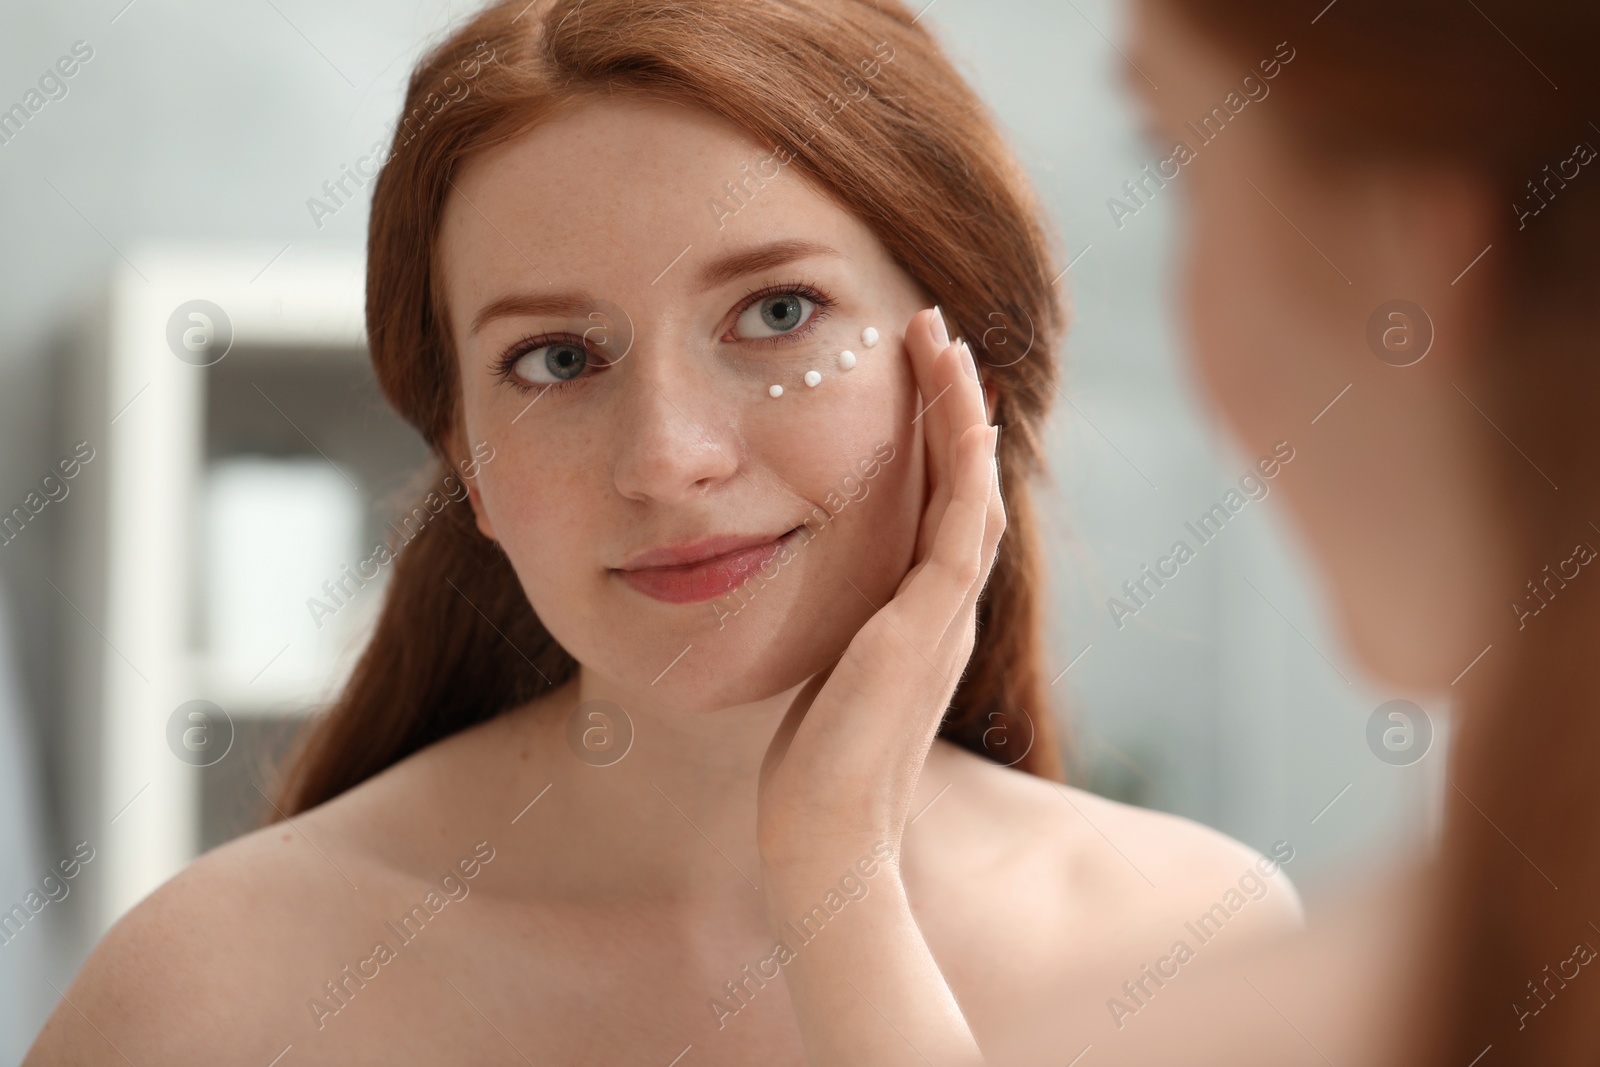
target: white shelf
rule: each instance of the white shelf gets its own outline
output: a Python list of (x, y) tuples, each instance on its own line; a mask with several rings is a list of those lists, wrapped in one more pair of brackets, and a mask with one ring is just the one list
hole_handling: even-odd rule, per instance
[[(200, 848), (202, 771), (179, 760), (167, 743), (167, 724), (175, 709), (193, 699), (210, 700), (239, 720), (300, 717), (332, 694), (349, 662), (319, 681), (275, 679), (268, 668), (251, 682), (231, 677), (209, 658), (202, 645), (203, 484), (208, 461), (216, 455), (215, 425), (208, 430), (209, 394), (228, 376), (240, 381), (241, 368), (277, 365), (275, 383), (332, 359), (354, 374), (364, 368), (364, 265), (361, 256), (291, 248), (281, 256), (271, 247), (163, 246), (136, 250), (143, 276), (120, 267), (110, 281), (102, 314), (85, 333), (74, 369), (74, 408), (65, 431), (93, 444), (103, 488), (102, 506), (77, 508), (62, 590), (95, 626), (72, 629), (72, 662), (98, 664), (70, 679), (69, 704), (83, 720), (71, 725), (67, 772), (70, 824), (82, 826), (96, 848), (101, 931), (195, 856)], [(200, 298), (223, 308), (232, 328), (232, 347), (220, 363), (206, 368), (177, 358), (168, 343), (168, 320), (179, 306)], [(285, 590), (284, 596), (302, 599), (314, 590)], [(303, 451), (313, 457), (322, 449), (307, 443)]]

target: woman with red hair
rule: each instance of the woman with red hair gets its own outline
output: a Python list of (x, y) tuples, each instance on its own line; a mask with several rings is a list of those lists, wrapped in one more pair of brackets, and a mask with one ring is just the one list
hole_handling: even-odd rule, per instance
[[(412, 75), (401, 126), (376, 183), (369, 237), (367, 333), (380, 387), (438, 457), (419, 533), (378, 561), (394, 570), (379, 624), (345, 692), (310, 728), (263, 829), (201, 858), (124, 918), (99, 947), (37, 1043), (32, 1062), (308, 1062), (971, 1063), (1054, 1008), (1042, 995), (1086, 974), (1151, 989), (1129, 960), (1168, 959), (1172, 930), (1223, 900), (1232, 941), (1295, 924), (1300, 906), (1278, 863), (1186, 820), (1116, 804), (1065, 785), (1042, 654), (1041, 561), (1028, 478), (1038, 473), (1063, 319), (1037, 204), (990, 118), (915, 15), (895, 0), (520, 0), (487, 8), (429, 54)], [(1031, 333), (1036, 343), (1021, 358), (975, 339)]]

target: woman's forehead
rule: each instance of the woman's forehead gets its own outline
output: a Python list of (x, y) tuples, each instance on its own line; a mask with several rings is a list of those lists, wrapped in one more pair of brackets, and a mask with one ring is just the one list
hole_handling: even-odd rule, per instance
[(471, 159), (454, 180), (442, 220), (440, 243), (451, 292), (460, 293), (518, 278), (528, 284), (638, 290), (706, 278), (716, 263), (743, 250), (787, 242), (808, 242), (851, 260), (869, 259), (880, 250), (867, 227), (749, 135), (711, 113), (672, 103), (626, 98), (584, 103), (517, 138)]

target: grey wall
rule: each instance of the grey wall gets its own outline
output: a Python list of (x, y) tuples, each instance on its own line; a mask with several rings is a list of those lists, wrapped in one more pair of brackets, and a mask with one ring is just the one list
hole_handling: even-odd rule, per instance
[[(1387, 694), (1366, 689), (1331, 637), (1308, 564), (1286, 532), (1276, 497), (1251, 505), (1126, 628), (1114, 626), (1104, 600), (1158, 555), (1250, 465), (1210, 428), (1177, 352), (1168, 288), (1184, 190), (1177, 182), (1119, 230), (1105, 204), (1151, 155), (1138, 143), (1136, 119), (1117, 86), (1125, 71), (1114, 46), (1122, 10), (1110, 0), (938, 0), (926, 17), (1003, 120), (1034, 176), (1077, 267), (1063, 280), (1077, 306), (1064, 392), (1050, 438), (1057, 484), (1045, 500), (1053, 569), (1053, 670), (1088, 650), (1053, 688), (1074, 724), (1092, 786), (1211, 823), (1259, 848), (1286, 837), (1299, 848), (1298, 879), (1413, 842), (1425, 813), (1430, 761), (1402, 771), (1377, 762), (1362, 739), (1367, 715)], [(189, 0), (0, 3), (0, 109), (20, 101), (44, 71), (82, 39), (95, 55), (0, 153), (0, 508), (10, 508), (55, 459), (55, 441), (72, 430), (55, 425), (52, 345), (110, 273), (136, 271), (135, 251), (145, 240), (247, 240), (286, 250), (282, 263), (320, 243), (358, 249), (364, 240), (365, 204), (352, 205), (316, 228), (305, 201), (389, 128), (409, 66), (421, 48), (469, 10), (465, 5), (387, 0), (247, 0), (226, 6)], [(0, 583), (20, 665), (18, 738), (0, 729), (0, 756), (37, 769), (32, 801), (0, 791), (0, 905), (16, 900), (75, 838), (52, 814), (59, 805), (51, 746), (60, 628), (80, 625), (39, 574), (53, 552), (48, 524), (0, 552)], [(78, 964), (71, 897), (54, 910), (33, 944), (0, 946), (0, 1063), (16, 1061), (55, 997), (26, 953), (49, 954), (43, 975), (63, 987)], [(1315, 446), (1310, 411), (1294, 445)]]

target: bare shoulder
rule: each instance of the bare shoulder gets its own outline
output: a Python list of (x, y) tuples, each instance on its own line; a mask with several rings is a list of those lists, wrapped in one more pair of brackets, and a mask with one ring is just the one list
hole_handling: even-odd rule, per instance
[(476, 870), (484, 853), (474, 854), (471, 817), (443, 801), (464, 757), (498, 727), (488, 722), (424, 750), (317, 808), (242, 836), (194, 860), (124, 915), (100, 941), (39, 1035), (26, 1063), (208, 1062), (271, 1063), (316, 1020), (306, 1007), (345, 964), (371, 951), (371, 928), (437, 889), (438, 874), (466, 861)]
[(1282, 866), (1294, 859), (1293, 845), (1280, 841), (1264, 856), (1227, 835), (1182, 817), (1127, 805), (995, 764), (942, 741), (931, 754), (918, 792), (921, 805), (933, 801), (905, 836), (908, 877), (928, 887), (968, 924), (1045, 966), (1068, 957), (1083, 962), (1141, 952), (1169, 942), (1204, 915), (1229, 928), (1228, 941), (1295, 928), (1304, 920), (1299, 898)]
[(233, 1062), (235, 1052), (242, 1063), (266, 1051), (266, 1063), (284, 1047), (265, 1048), (283, 1029), (270, 1010), (239, 1012), (236, 1006), (253, 1000), (261, 1006), (296, 1003), (292, 963), (314, 952), (331, 902), (352, 891), (346, 886), (341, 894), (337, 873), (320, 871), (303, 855), (306, 850), (287, 827), (269, 827), (240, 838), (195, 860), (124, 915), (102, 939), (58, 1005), (31, 1052), (27, 1063)]

